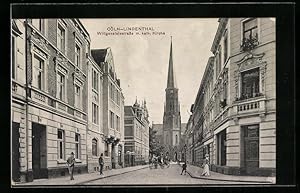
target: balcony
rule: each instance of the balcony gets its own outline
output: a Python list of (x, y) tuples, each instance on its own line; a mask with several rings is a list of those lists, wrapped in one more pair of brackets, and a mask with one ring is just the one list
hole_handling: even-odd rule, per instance
[(252, 36), (250, 33), (250, 36), (247, 38), (243, 38), (241, 46), (241, 49), (244, 51), (249, 51), (253, 50), (257, 45), (258, 47), (259, 42), (258, 41), (258, 35), (256, 32), (256, 34)]
[(265, 100), (266, 100), (264, 96), (256, 96), (258, 97), (249, 98), (242, 100), (235, 101), (233, 107), (233, 113), (236, 114), (254, 113), (265, 112)]

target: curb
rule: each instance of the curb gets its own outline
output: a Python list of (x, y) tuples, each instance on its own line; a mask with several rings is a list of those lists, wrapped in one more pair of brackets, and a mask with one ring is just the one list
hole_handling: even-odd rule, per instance
[(272, 182), (266, 181), (258, 181), (242, 180), (233, 180), (223, 179), (213, 178), (209, 178), (205, 177), (197, 176), (192, 175), (188, 170), (187, 172), (190, 176), (190, 177), (198, 179), (210, 180), (219, 181), (224, 181), (237, 182), (241, 182), (256, 183), (261, 183), (272, 184)]
[(76, 183), (73, 184), (75, 185), (81, 185), (81, 184), (90, 182), (102, 179), (111, 177), (120, 175), (136, 171), (148, 168), (150, 166), (147, 166), (137, 169), (123, 172), (114, 174), (107, 176), (99, 177), (92, 179), (87, 180)]

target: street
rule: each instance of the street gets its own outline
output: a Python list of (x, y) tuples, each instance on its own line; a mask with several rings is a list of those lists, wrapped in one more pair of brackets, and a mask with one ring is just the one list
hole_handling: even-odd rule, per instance
[(241, 182), (219, 181), (192, 178), (189, 174), (184, 175), (180, 175), (181, 171), (181, 167), (176, 164), (162, 170), (159, 166), (158, 169), (152, 169), (148, 168), (128, 173), (107, 178), (100, 179), (84, 183), (84, 185), (124, 185), (153, 184), (161, 185), (168, 184), (178, 185), (197, 184), (249, 184), (251, 183)]

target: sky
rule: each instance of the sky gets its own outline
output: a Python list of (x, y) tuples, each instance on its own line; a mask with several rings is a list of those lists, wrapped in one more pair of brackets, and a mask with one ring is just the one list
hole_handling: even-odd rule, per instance
[[(120, 79), (122, 91), (125, 98), (125, 105), (133, 105), (137, 97), (138, 101), (146, 100), (150, 121), (157, 124), (162, 123), (163, 117), (165, 97), (165, 89), (167, 85), (167, 76), (169, 60), (171, 35), (173, 44), (173, 63), (175, 71), (176, 81), (179, 91), (178, 95), (181, 109), (181, 117), (182, 123), (187, 123), (190, 114), (189, 110), (195, 100), (208, 59), (212, 54), (210, 50), (218, 25), (218, 18), (181, 18), (179, 19), (79, 19), (83, 24), (90, 35), (91, 41), (91, 49), (98, 49), (110, 47), (112, 51), (115, 69), (118, 77)], [(116, 32), (117, 28), (129, 29), (127, 27), (147, 27), (151, 31), (145, 31), (151, 34), (142, 34), (142, 31), (137, 31), (141, 33), (137, 35), (135, 29), (131, 31), (134, 35), (114, 34), (105, 35), (100, 32)], [(162, 32), (153, 34), (153, 30), (156, 32)]]

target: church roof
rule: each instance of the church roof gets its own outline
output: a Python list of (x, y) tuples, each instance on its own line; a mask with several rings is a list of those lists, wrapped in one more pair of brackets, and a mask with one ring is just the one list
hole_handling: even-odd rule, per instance
[(172, 36), (171, 38), (170, 53), (169, 62), (168, 73), (167, 88), (175, 88), (177, 87), (176, 82), (175, 73), (173, 64), (173, 60), (172, 45)]

